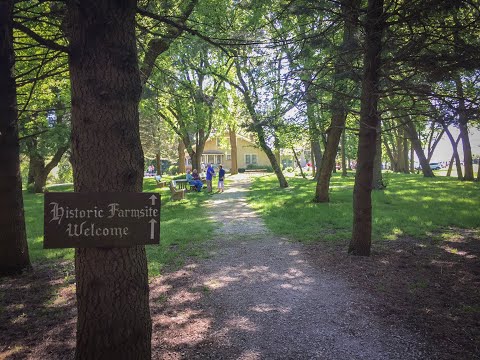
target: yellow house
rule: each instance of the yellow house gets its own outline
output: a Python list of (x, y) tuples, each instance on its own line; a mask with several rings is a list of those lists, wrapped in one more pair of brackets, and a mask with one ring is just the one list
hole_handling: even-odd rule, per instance
[[(202, 164), (222, 164), (227, 171), (231, 168), (231, 148), (229, 138), (228, 136), (223, 136), (221, 137), (212, 137), (207, 140), (201, 159)], [(237, 162), (238, 168), (246, 168), (250, 165), (263, 166), (271, 166), (267, 156), (260, 147), (258, 147), (252, 140), (242, 135), (238, 134), (236, 135), (237, 143)], [(191, 163), (188, 154), (186, 156), (186, 167), (191, 169)]]

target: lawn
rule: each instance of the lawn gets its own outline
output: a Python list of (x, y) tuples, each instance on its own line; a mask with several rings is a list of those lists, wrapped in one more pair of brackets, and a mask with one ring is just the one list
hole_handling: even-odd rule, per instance
[[(154, 178), (144, 178), (144, 192), (160, 192), (162, 198), (160, 232), (160, 245), (150, 245), (146, 246), (147, 251), (149, 276), (157, 276), (167, 266), (182, 266), (186, 256), (201, 256), (203, 252), (199, 244), (210, 237), (214, 226), (213, 221), (207, 217), (203, 202), (210, 197), (205, 193), (188, 193), (185, 200), (174, 202), (170, 201), (170, 192), (168, 188), (157, 189)], [(25, 215), (30, 256), (33, 263), (46, 262), (56, 260), (73, 260), (74, 249), (43, 249), (43, 194), (32, 194), (24, 192)], [(57, 185), (48, 187), (49, 191), (73, 191), (73, 185)]]
[[(422, 238), (437, 236), (444, 229), (451, 228), (479, 229), (480, 183), (461, 182), (453, 178), (440, 177), (424, 178), (420, 175), (410, 175), (389, 173), (384, 175), (388, 185), (386, 190), (373, 192), (373, 240), (394, 240), (401, 236), (408, 236)], [(312, 202), (315, 189), (315, 182), (297, 177), (288, 179), (290, 187), (286, 189), (280, 189), (275, 176), (267, 176), (256, 179), (249, 196), (249, 201), (264, 219), (268, 227), (277, 234), (286, 236), (297, 241), (350, 241), (352, 225), (352, 197), (354, 181), (354, 175), (343, 178), (338, 174), (334, 174), (331, 183), (330, 203), (317, 204)]]

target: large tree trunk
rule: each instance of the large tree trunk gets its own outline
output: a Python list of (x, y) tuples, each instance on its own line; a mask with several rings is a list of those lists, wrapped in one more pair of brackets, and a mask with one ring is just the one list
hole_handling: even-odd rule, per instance
[(186, 173), (185, 158), (185, 146), (181, 138), (178, 141), (178, 150), (179, 166), (178, 171), (181, 175), (182, 174)]
[[(341, 94), (346, 90), (342, 86), (338, 86), (339, 93), (334, 96), (331, 103), (332, 113), (332, 117), (331, 124), (328, 131), (328, 136), (319, 171), (315, 193), (314, 202), (329, 202), (329, 188), (332, 171), (335, 171), (335, 162), (341, 135), (344, 130), (347, 112), (346, 107), (349, 99)], [(357, 13), (359, 4), (359, 0), (346, 0), (342, 2), (342, 12), (345, 20), (342, 49), (345, 53), (338, 57), (338, 62), (335, 66), (335, 72), (338, 78), (342, 77), (347, 68), (351, 66), (348, 61), (349, 57), (354, 55), (348, 55), (349, 49), (352, 43), (355, 43), (355, 24), (357, 20)]]
[(405, 122), (405, 128), (409, 136), (420, 164), (424, 177), (434, 177), (433, 172), (425, 155), (417, 132), (415, 126), (413, 122), (409, 120)]
[(383, 181), (382, 172), (382, 153), (381, 130), (381, 123), (379, 120), (377, 127), (376, 149), (374, 163), (373, 173), (372, 188), (375, 190), (382, 190), (386, 188), (386, 187)]
[(13, 46), (13, 0), (11, 1), (0, 1), (0, 138), (0, 163), (2, 168), (0, 175), (0, 276), (18, 273), (25, 269), (30, 268), (30, 263), (26, 236), (24, 215), (22, 186), (20, 172), (19, 143), (18, 134), (16, 86), (13, 72), (15, 62)]
[(353, 230), (348, 252), (356, 255), (369, 256), (371, 247), (372, 219), (371, 190), (372, 190), (373, 164), (375, 158), (377, 129), (379, 118), (377, 109), (379, 94), (379, 75), (381, 63), (382, 36), (385, 25), (383, 15), (383, 0), (368, 0), (365, 29), (366, 33), (364, 65), (364, 71), (362, 83), (362, 88), (360, 118), (360, 125), (357, 168), (353, 196)]
[[(71, 81), (72, 111), (72, 159), (74, 175), (74, 188), (76, 192), (141, 192), (144, 166), (142, 149), (140, 144), (138, 106), (141, 92), (141, 86), (137, 60), (135, 28), (136, 1), (96, 0), (67, 1), (70, 44), (69, 66)], [(146, 255), (144, 245), (125, 248), (78, 248), (75, 252), (76, 289), (78, 309), (76, 359), (151, 359), (151, 319), (149, 309), (149, 291)]]
[(232, 175), (236, 174), (238, 173), (238, 169), (237, 140), (236, 135), (235, 128), (231, 126), (229, 126), (229, 133), (231, 152), (231, 167), (230, 171)]

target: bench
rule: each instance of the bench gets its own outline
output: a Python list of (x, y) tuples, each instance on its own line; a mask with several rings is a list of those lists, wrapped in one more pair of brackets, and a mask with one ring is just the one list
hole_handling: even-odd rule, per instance
[[(192, 185), (189, 184), (186, 179), (178, 179), (180, 180), (176, 180), (177, 188), (180, 189), (184, 189), (187, 191), (196, 191), (196, 187)], [(206, 184), (206, 179), (201, 179), (204, 186), (205, 188)]]
[(177, 189), (177, 185), (178, 181), (172, 180), (169, 185), (171, 193), (171, 199), (174, 200), (181, 200), (185, 198), (186, 189), (185, 188), (181, 189)]
[(167, 182), (166, 181), (162, 181), (160, 177), (161, 176), (157, 176), (155, 177), (156, 183), (156, 187), (159, 188), (165, 187), (167, 186)]

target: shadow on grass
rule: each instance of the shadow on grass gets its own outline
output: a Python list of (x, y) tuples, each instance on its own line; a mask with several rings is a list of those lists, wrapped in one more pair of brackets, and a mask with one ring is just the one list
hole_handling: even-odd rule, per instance
[(23, 359), (27, 358), (42, 359), (69, 359), (73, 358), (75, 342), (75, 324), (76, 318), (74, 277), (72, 264), (69, 262), (57, 263), (35, 267), (33, 271), (17, 276), (0, 279), (0, 359)]
[(307, 253), (311, 262), (320, 267), (327, 267), (340, 274), (350, 282), (354, 288), (360, 291), (367, 289), (379, 299), (379, 311), (389, 323), (400, 321), (406, 324), (415, 331), (426, 335), (426, 339), (431, 339), (430, 347), (431, 358), (440, 359), (474, 359), (478, 357), (480, 346), (480, 271), (480, 231), (449, 228), (435, 234), (435, 238), (421, 239), (410, 237), (400, 237), (395, 241), (385, 241), (377, 244), (371, 258), (346, 256), (346, 247), (342, 245), (321, 243), (307, 245)]

